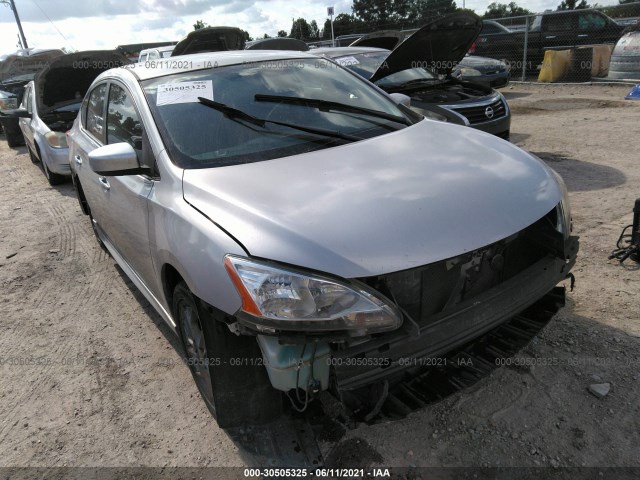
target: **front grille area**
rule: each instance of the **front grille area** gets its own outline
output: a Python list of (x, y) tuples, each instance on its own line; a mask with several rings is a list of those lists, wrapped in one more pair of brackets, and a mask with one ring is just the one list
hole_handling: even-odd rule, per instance
[(544, 257), (551, 255), (562, 258), (564, 254), (564, 237), (554, 228), (557, 224), (557, 213), (555, 208), (535, 224), (508, 238), (478, 250), (432, 264), (394, 273), (362, 279), (366, 283), (397, 303), (409, 317), (421, 326), (427, 325), (437, 314), (455, 311), (458, 305), (512, 278)]
[[(467, 118), (472, 125), (498, 119), (504, 117), (506, 114), (506, 109), (502, 100), (498, 98), (498, 99), (488, 105), (455, 108), (454, 110)], [(493, 116), (487, 115), (487, 109), (490, 108)]]

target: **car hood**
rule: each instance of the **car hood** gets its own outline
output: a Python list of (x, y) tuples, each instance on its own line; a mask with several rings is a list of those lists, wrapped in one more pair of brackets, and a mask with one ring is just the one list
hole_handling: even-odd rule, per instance
[(183, 177), (184, 199), (238, 241), (251, 255), (305, 267), (349, 278), (362, 277), (398, 271), (460, 255), (503, 239), (525, 228), (552, 210), (561, 201), (562, 191), (552, 171), (539, 160), (510, 143), (476, 130), (423, 119), (417, 124), (392, 133), (346, 145), (279, 159), (219, 168), (185, 170)]
[(66, 55), (60, 50), (37, 50), (30, 55), (22, 54), (8, 55), (0, 64), (0, 81), (8, 81), (8, 79), (24, 75), (34, 74), (46, 67), (50, 61), (58, 57)]
[(470, 13), (456, 13), (441, 18), (422, 27), (394, 49), (369, 80), (373, 82), (397, 72), (419, 66), (428, 67), (442, 74), (449, 74), (451, 70), (465, 55), (477, 37), (482, 27), (482, 21), (477, 15)]
[(94, 51), (85, 51), (68, 54), (50, 61), (45, 68), (38, 72), (34, 78), (35, 90), (39, 113), (43, 114), (61, 105), (67, 104), (75, 100), (79, 103), (92, 83), (99, 74), (107, 70), (132, 63), (124, 55), (114, 50), (98, 50)]
[(392, 50), (405, 39), (405, 32), (393, 30), (386, 30), (384, 31), (379, 31), (368, 34), (361, 37), (349, 45), (351, 47), (359, 46), (360, 47), (372, 47), (381, 48), (389, 50)]
[(235, 27), (206, 27), (191, 32), (175, 46), (171, 56), (175, 56), (205, 52), (236, 50), (243, 50), (245, 47), (245, 38), (242, 30)]

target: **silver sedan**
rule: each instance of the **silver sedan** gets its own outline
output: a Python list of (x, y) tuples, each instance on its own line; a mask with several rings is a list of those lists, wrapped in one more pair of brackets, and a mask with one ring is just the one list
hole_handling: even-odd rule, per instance
[(570, 235), (570, 211), (564, 182), (541, 161), (506, 141), (476, 130), (426, 119), (400, 104), (362, 78), (326, 59), (299, 52), (239, 51), (181, 56), (146, 67), (141, 64), (100, 74), (89, 89), (69, 137), (69, 160), (82, 211), (88, 215), (99, 240), (183, 342), (188, 364), (207, 405), (222, 427), (263, 421), (278, 415), (288, 403), (300, 411), (322, 390), (349, 391), (398, 378), (416, 365), (399, 359), (430, 357), (457, 347), (485, 333), (543, 299), (568, 275), (577, 251), (577, 239)]

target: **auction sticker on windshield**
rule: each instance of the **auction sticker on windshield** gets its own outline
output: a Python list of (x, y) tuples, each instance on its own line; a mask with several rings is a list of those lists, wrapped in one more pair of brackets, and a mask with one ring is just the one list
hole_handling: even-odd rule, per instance
[(158, 85), (156, 104), (158, 106), (183, 103), (198, 103), (198, 96), (212, 100), (214, 99), (213, 93), (212, 80), (206, 80), (202, 81), (196, 81), (180, 82)]

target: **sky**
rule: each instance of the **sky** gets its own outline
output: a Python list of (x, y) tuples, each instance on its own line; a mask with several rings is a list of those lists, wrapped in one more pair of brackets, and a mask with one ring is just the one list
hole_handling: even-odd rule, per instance
[[(326, 5), (314, 0), (96, 0), (92, 1), (64, 0), (14, 0), (18, 11), (29, 47), (44, 48), (70, 48), (76, 50), (111, 49), (121, 44), (162, 41), (178, 41), (193, 29), (193, 24), (199, 19), (210, 25), (221, 25), (236, 26), (248, 31), (254, 37), (261, 37), (265, 33), (274, 36), (280, 29), (289, 32), (293, 18), (301, 17), (310, 21), (315, 19), (321, 29), (324, 23), (328, 6), (334, 6), (335, 14), (351, 13), (352, 0), (326, 0)], [(11, 8), (0, 0), (0, 55), (16, 51), (18, 31)], [(521, 0), (518, 4), (533, 11), (542, 11), (548, 8), (555, 9), (560, 0)], [(492, 0), (465, 0), (466, 7), (473, 9), (481, 15)], [(599, 0), (600, 5), (615, 4), (615, 0)], [(457, 0), (458, 6), (462, 6), (462, 0)], [(511, 0), (502, 0), (502, 4)]]

